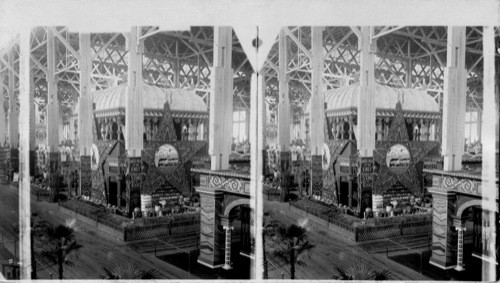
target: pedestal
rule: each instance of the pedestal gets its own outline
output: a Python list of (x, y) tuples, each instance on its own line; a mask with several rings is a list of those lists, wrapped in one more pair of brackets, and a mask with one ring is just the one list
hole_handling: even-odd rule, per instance
[(441, 188), (432, 187), (428, 190), (433, 196), (433, 225), (432, 229), (433, 233), (432, 238), (432, 254), (429, 263), (434, 265), (442, 269), (450, 269), (455, 267), (456, 263), (455, 234), (453, 227), (453, 219), (451, 216), (453, 215), (455, 199), (456, 199), (455, 193)]
[(221, 224), (221, 220), (219, 216), (222, 212), (222, 206), (223, 194), (220, 192), (208, 191), (210, 190), (204, 191), (202, 187), (197, 190), (200, 195), (200, 206), (201, 210), (200, 217), (200, 253), (198, 259), (199, 263), (211, 268), (217, 268), (223, 266), (224, 262), (224, 253), (222, 252), (224, 245), (225, 235)]

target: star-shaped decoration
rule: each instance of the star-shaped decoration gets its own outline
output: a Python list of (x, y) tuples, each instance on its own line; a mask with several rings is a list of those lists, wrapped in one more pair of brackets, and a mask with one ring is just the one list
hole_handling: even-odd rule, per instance
[[(373, 194), (382, 194), (395, 185), (403, 185), (411, 193), (417, 195), (421, 195), (421, 181), (418, 176), (416, 165), (421, 161), (433, 150), (439, 146), (439, 142), (433, 141), (410, 141), (409, 139), (402, 108), (399, 101), (396, 106), (395, 116), (386, 141), (381, 141), (377, 142), (377, 148), (374, 152), (374, 162), (378, 167), (378, 171), (373, 189)], [(398, 148), (408, 153), (409, 161), (406, 167), (400, 168), (392, 169), (387, 166), (387, 153), (396, 148)]]
[[(207, 145), (206, 141), (178, 141), (174, 125), (172, 116), (168, 102), (164, 106), (163, 118), (161, 121), (158, 130), (152, 138), (152, 140), (145, 143), (145, 149), (142, 158), (147, 166), (141, 192), (146, 194), (151, 193), (165, 185), (176, 188), (185, 196), (189, 195), (190, 191), (185, 165), (195, 155)], [(178, 154), (178, 162), (175, 166), (157, 167), (155, 163), (155, 155), (158, 148), (164, 144), (168, 144), (172, 146)]]

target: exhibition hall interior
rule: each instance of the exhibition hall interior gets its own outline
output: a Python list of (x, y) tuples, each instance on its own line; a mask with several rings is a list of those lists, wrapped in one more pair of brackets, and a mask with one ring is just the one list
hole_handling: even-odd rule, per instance
[[(262, 279), (423, 280), (498, 281), (498, 203), (500, 30), (494, 26), (282, 26), (270, 37), (259, 36), (259, 30), (228, 26), (189, 26), (175, 31), (161, 26), (127, 26), (120, 32), (82, 32), (67, 26), (39, 26), (22, 30), (0, 47), (0, 279)], [(259, 65), (254, 58), (264, 58)]]

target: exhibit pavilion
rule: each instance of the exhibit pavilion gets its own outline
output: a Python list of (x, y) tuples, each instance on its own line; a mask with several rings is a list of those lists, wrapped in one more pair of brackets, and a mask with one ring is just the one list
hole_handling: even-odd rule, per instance
[[(289, 202), (288, 208), (357, 242), (430, 233), (431, 255), (427, 263), (442, 270), (462, 271), (479, 265), (486, 280), (498, 267), (498, 161), (499, 29), (490, 27), (421, 26), (281, 27), (272, 39), (246, 34), (241, 27), (194, 27), (176, 32), (156, 26), (134, 26), (122, 33), (78, 33), (65, 26), (43, 26), (24, 31), (0, 51), (0, 172), (7, 181), (19, 184), (20, 204), (30, 204), (30, 193), (58, 204), (59, 210), (95, 225), (100, 232), (145, 251), (160, 256), (171, 251), (171, 246), (195, 258), (197, 263), (212, 270), (223, 268), (247, 279), (258, 255), (262, 206), (272, 201)], [(29, 246), (30, 211), (20, 211), (20, 242)], [(29, 278), (30, 250), (21, 248), (21, 278)], [(265, 58), (257, 66), (253, 58)], [(398, 228), (387, 228), (394, 222)]]

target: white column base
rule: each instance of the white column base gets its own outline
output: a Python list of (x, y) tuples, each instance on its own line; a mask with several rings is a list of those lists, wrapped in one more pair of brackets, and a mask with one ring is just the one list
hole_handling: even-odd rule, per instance
[(231, 270), (232, 268), (232, 266), (228, 264), (224, 264), (224, 266), (222, 268), (226, 270)]
[(466, 270), (462, 267), (464, 266), (461, 266), (457, 265), (454, 269), (457, 271), (463, 271)]

